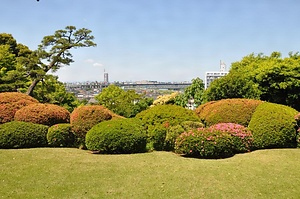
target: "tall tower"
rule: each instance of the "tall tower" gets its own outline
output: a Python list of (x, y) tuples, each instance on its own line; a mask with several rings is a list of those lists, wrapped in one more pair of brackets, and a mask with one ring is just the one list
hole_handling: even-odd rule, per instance
[(108, 75), (107, 71), (106, 73), (104, 68), (104, 83), (107, 84), (109, 83)]
[(226, 64), (220, 60), (220, 72), (225, 72), (226, 70)]

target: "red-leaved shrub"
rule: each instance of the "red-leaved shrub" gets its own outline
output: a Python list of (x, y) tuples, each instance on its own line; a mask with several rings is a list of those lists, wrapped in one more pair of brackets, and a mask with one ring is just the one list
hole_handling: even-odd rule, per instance
[(12, 121), (17, 110), (21, 109), (23, 107), (31, 104), (38, 103), (38, 101), (32, 97), (22, 93), (14, 92), (3, 92), (5, 93), (0, 93), (0, 124)]
[(112, 112), (100, 105), (89, 105), (85, 106), (82, 106), (74, 109), (70, 116), (70, 121), (72, 129), (72, 130), (78, 137), (83, 138), (84, 138), (87, 132), (95, 125), (103, 121), (112, 119)]
[(35, 104), (32, 104), (24, 107), (17, 111), (15, 115), (15, 120), (18, 121), (30, 122), (38, 124), (42, 124), (50, 126), (61, 123), (69, 123), (70, 119), (70, 115), (69, 111), (64, 108), (57, 105), (51, 104), (44, 104), (39, 103)]
[(201, 121), (207, 126), (209, 126), (220, 123), (234, 123), (239, 124), (244, 126), (248, 126), (249, 123), (254, 112), (256, 108), (259, 104), (263, 103), (263, 101), (250, 99), (224, 99), (222, 100), (216, 101), (201, 105), (195, 110), (196, 114), (200, 117)]

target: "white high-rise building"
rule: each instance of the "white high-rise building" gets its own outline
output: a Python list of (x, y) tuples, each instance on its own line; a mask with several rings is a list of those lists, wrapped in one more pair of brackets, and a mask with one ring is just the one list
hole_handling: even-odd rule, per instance
[(109, 83), (108, 75), (107, 71), (106, 73), (104, 69), (104, 83), (107, 83), (105, 84)]
[(207, 89), (211, 83), (213, 81), (228, 74), (228, 72), (226, 72), (226, 64), (224, 62), (220, 61), (220, 71), (216, 71), (206, 72), (205, 77), (205, 89)]

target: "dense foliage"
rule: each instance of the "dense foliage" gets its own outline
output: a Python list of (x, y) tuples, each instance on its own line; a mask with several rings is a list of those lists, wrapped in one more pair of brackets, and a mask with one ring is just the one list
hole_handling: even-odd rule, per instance
[(205, 97), (206, 101), (218, 100), (228, 98), (251, 98), (290, 106), (300, 111), (300, 105), (299, 101), (300, 97), (300, 53), (289, 53), (289, 57), (282, 58), (280, 52), (273, 52), (269, 57), (262, 54), (255, 55), (251, 54), (243, 58), (241, 61), (233, 63), (228, 75), (214, 81), (205, 93)]
[(195, 110), (196, 114), (200, 117), (201, 121), (208, 126), (213, 125), (219, 123), (235, 123), (240, 124), (247, 127), (253, 114), (256, 108), (259, 104), (263, 103), (262, 101), (249, 99), (225, 99), (223, 100), (215, 101), (204, 104), (200, 106)]
[[(177, 95), (174, 101), (176, 105), (178, 105), (184, 107), (189, 106), (193, 106), (192, 109), (199, 106), (203, 101), (204, 85), (203, 80), (198, 77), (194, 79), (192, 79), (192, 84), (189, 86), (184, 90), (184, 93)], [(191, 104), (189, 105), (189, 100), (194, 100), (193, 104)]]
[(110, 120), (112, 117), (112, 115), (110, 111), (104, 107), (100, 105), (89, 105), (85, 106), (81, 106), (77, 108), (71, 113), (70, 117), (70, 121), (72, 128), (73, 132), (80, 138), (84, 138), (87, 132), (95, 125), (101, 122), (106, 120)]
[(100, 153), (116, 154), (123, 153), (130, 153), (145, 152), (146, 148), (146, 135), (143, 129), (139, 120), (133, 118), (131, 119), (126, 119), (106, 121), (100, 123), (89, 130), (86, 136), (86, 145), (89, 150), (96, 151)]
[(37, 103), (39, 102), (35, 99), (25, 94), (20, 93), (16, 92), (3, 92), (5, 93), (0, 93), (0, 124), (12, 121), (17, 110), (21, 109), (21, 108), (30, 104)]
[(48, 129), (47, 138), (48, 143), (50, 146), (57, 147), (67, 147), (74, 146), (75, 139), (75, 135), (73, 133), (71, 129), (71, 125), (67, 123), (60, 123), (62, 124), (57, 124), (52, 126)]
[(30, 122), (38, 124), (42, 124), (50, 126), (61, 123), (69, 123), (70, 121), (70, 115), (69, 111), (62, 107), (55, 105), (51, 104), (47, 104), (35, 103), (37, 104), (32, 104), (24, 107), (17, 111), (14, 117), (16, 121), (19, 121)]
[(294, 117), (297, 112), (295, 109), (282, 105), (271, 103), (266, 102), (259, 105), (254, 113), (250, 122), (249, 127), (253, 135), (254, 141), (254, 147), (257, 149), (272, 148), (295, 147), (296, 143), (296, 121)]
[(168, 128), (176, 125), (180, 124), (185, 121), (195, 121), (199, 122), (200, 121), (196, 114), (192, 111), (182, 107), (175, 105), (157, 105), (140, 113), (136, 115), (136, 118), (140, 119), (143, 125), (147, 131), (148, 137), (148, 148), (158, 150), (164, 150), (168, 148), (165, 141)]
[(228, 123), (221, 123), (212, 126), (208, 128), (200, 128), (191, 130), (183, 133), (177, 137), (175, 144), (175, 152), (181, 154), (188, 156), (194, 157), (207, 158), (222, 158), (231, 156), (237, 153), (246, 152), (250, 151), (252, 144), (253, 139), (250, 131), (243, 126), (238, 124)]
[(38, 147), (42, 147), (47, 145), (47, 141), (46, 137), (48, 129), (48, 126), (39, 124), (35, 124), (26, 122), (13, 121), (11, 122), (6, 123), (0, 125), (0, 148), (7, 148), (5, 149), (14, 148), (23, 148)]
[(124, 117), (129, 118), (133, 117), (138, 113), (146, 109), (152, 104), (153, 100), (152, 98), (148, 98), (143, 95), (137, 93), (133, 90), (124, 91), (123, 89), (117, 86), (112, 84), (113, 85), (109, 85), (106, 89), (105, 87), (102, 92), (98, 94), (95, 98), (99, 103), (99, 104), (104, 106), (115, 113)]

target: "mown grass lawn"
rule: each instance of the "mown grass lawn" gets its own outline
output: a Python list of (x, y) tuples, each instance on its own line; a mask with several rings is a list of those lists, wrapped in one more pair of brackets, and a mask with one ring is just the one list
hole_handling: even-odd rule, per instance
[(250, 198), (300, 198), (300, 149), (284, 149), (262, 150), (249, 153), (236, 155), (228, 159), (214, 160), (208, 160), (188, 158), (184, 158), (170, 152), (156, 152), (126, 155), (95, 155), (83, 150), (67, 148), (37, 148), (33, 149), (0, 150), (0, 197), (5, 198), (131, 198)]

